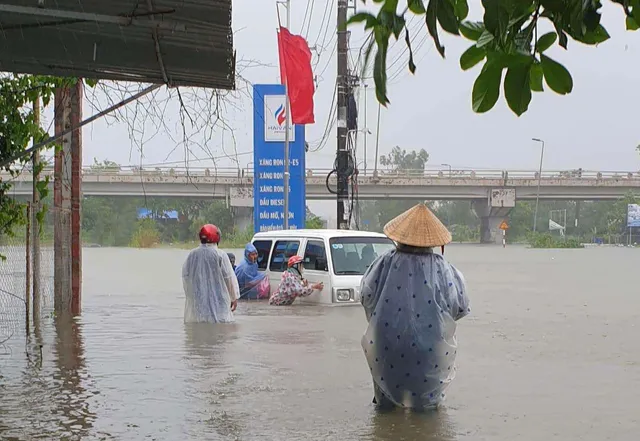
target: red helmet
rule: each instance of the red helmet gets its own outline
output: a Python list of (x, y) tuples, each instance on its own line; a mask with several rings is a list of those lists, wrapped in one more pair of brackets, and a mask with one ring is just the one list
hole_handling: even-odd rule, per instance
[(200, 241), (205, 241), (205, 243), (212, 243), (217, 244), (220, 242), (221, 236), (220, 229), (219, 231), (218, 227), (212, 224), (207, 224), (201, 227), (199, 234)]
[(288, 267), (292, 267), (297, 264), (299, 264), (303, 262), (303, 258), (297, 255), (293, 255), (295, 256), (290, 257), (288, 261)]

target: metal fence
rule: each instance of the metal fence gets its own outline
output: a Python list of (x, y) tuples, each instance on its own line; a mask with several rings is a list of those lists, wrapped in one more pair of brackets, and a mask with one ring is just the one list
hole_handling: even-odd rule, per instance
[(47, 233), (51, 230), (52, 218), (56, 213), (53, 209), (48, 212), (42, 225), (38, 224), (36, 212), (30, 205), (27, 210), (26, 223), (16, 228), (11, 236), (0, 236), (0, 299), (0, 344), (6, 344), (11, 338), (28, 334), (33, 327), (40, 324), (42, 320), (52, 316), (54, 301), (54, 254), (52, 237)]
[[(103, 178), (109, 181), (114, 177), (120, 176), (124, 177), (135, 176), (150, 178), (167, 177), (184, 177), (196, 178), (203, 177), (226, 178), (254, 178), (254, 170), (251, 165), (243, 168), (217, 167), (154, 167), (144, 168), (133, 166), (122, 166), (111, 168), (101, 168), (83, 167), (82, 174), (84, 178), (94, 178), (99, 181)], [(374, 172), (358, 170), (359, 178), (373, 177), (393, 179), (427, 178), (432, 179), (440, 178), (447, 179), (524, 179), (537, 180), (539, 174), (537, 170), (503, 169), (448, 169), (436, 168), (395, 170), (382, 168)], [(573, 170), (544, 170), (540, 176), (542, 180), (574, 179), (593, 180), (640, 180), (640, 171), (629, 170), (625, 171), (590, 170), (575, 169)], [(333, 170), (325, 168), (306, 168), (306, 177), (327, 175)], [(28, 167), (15, 181), (29, 181), (31, 177)], [(54, 168), (48, 167), (41, 172), (41, 176), (49, 176), (53, 178)]]

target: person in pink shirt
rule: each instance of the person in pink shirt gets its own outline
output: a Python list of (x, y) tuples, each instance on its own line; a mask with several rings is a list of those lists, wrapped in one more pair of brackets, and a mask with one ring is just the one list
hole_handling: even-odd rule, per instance
[(303, 258), (297, 255), (291, 257), (288, 261), (288, 269), (282, 275), (280, 284), (275, 292), (271, 296), (269, 300), (270, 305), (281, 306), (291, 305), (297, 297), (306, 297), (310, 295), (316, 290), (323, 290), (323, 283), (318, 283), (309, 287), (307, 280), (303, 279), (302, 275), (303, 271)]

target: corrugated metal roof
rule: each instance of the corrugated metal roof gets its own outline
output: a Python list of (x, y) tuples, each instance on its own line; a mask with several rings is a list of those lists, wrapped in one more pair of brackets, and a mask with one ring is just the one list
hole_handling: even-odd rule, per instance
[(171, 85), (231, 89), (235, 88), (235, 67), (231, 21), (231, 0), (0, 0), (0, 71), (34, 74), (160, 83), (165, 83), (165, 75)]

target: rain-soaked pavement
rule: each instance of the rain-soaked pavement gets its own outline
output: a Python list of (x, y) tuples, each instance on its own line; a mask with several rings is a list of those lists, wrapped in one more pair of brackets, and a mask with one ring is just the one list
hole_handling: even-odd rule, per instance
[(0, 354), (0, 439), (228, 440), (532, 440), (636, 441), (640, 424), (640, 290), (639, 286), (640, 251), (627, 249), (535, 250), (473, 246), (450, 246), (446, 255), (465, 273), (472, 302), (472, 315), (459, 322), (458, 376), (449, 391), (446, 409), (417, 415), (403, 412), (377, 413), (372, 406), (371, 381), (359, 341), (366, 325), (362, 308), (270, 307), (262, 303), (240, 304), (234, 326), (183, 325), (183, 298), (179, 271), (186, 252), (173, 250), (84, 249), (84, 313), (76, 323), (47, 324), (42, 331), (42, 354), (31, 344), (27, 350), (14, 338)]

